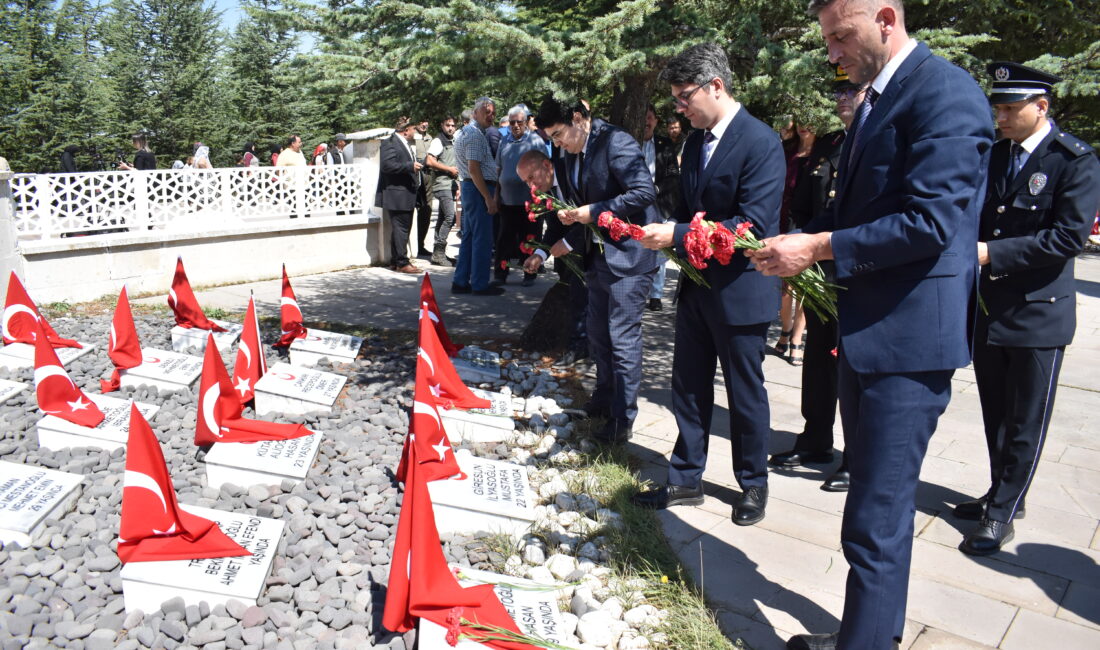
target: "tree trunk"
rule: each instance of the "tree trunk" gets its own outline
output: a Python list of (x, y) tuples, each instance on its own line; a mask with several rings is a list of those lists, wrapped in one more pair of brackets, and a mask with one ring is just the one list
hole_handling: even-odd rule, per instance
[(611, 103), (610, 122), (623, 128), (640, 141), (644, 130), (646, 111), (657, 77), (660, 68), (655, 66), (648, 70), (622, 77), (621, 83), (616, 89)]

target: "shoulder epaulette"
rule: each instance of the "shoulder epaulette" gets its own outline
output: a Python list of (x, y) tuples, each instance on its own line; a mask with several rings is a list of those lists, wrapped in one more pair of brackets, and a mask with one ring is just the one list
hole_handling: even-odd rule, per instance
[(1089, 144), (1064, 131), (1058, 131), (1053, 140), (1058, 143), (1075, 156), (1080, 156), (1095, 152), (1095, 150)]

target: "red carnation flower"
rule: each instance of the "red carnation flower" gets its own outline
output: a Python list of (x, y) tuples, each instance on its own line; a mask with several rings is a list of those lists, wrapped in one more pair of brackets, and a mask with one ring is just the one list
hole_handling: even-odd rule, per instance
[(614, 241), (620, 241), (624, 238), (629, 236), (630, 232), (628, 223), (620, 219), (613, 219), (610, 220), (609, 232)]
[(508, 261), (506, 260), (501, 260), (500, 265), (499, 265), (501, 270), (508, 270)]
[(533, 223), (538, 221), (537, 220), (537, 215), (532, 211), (528, 211), (527, 216), (528, 220)]
[(610, 228), (611, 221), (615, 218), (612, 212), (608, 211), (604, 211), (598, 215), (597, 219), (597, 223), (599, 227)]
[(723, 224), (716, 224), (710, 235), (709, 242), (714, 250), (714, 256), (721, 264), (725, 265), (729, 264), (735, 248), (735, 244), (734, 235)]
[(645, 237), (646, 233), (644, 229), (640, 226), (633, 224), (629, 224), (629, 236), (635, 240), (639, 240)]
[(740, 223), (736, 226), (735, 237), (740, 240), (752, 227), (752, 221), (745, 221)]

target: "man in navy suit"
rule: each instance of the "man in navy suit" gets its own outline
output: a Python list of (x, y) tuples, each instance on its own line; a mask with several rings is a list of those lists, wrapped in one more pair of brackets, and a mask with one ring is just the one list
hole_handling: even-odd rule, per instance
[(904, 627), (917, 485), (921, 464), (938, 419), (948, 405), (953, 371), (969, 363), (976, 306), (978, 221), (993, 136), (985, 97), (973, 78), (907, 36), (901, 0), (812, 0), (809, 11), (818, 17), (831, 61), (841, 65), (854, 83), (871, 83), (842, 150), (837, 196), (830, 209), (796, 233), (769, 239), (763, 249), (749, 254), (758, 269), (767, 275), (792, 276), (819, 260), (834, 259), (839, 284), (839, 399), (851, 481), (840, 534), (849, 569), (843, 615), (839, 633), (794, 636), (787, 648), (878, 650), (897, 646)]
[(1100, 203), (1100, 164), (1092, 147), (1054, 125), (1048, 119), (1056, 76), (1015, 63), (999, 62), (988, 66), (993, 82), (990, 98), (1003, 139), (992, 148), (988, 189), (982, 216), (978, 258), (982, 268), (981, 293), (988, 312), (979, 315), (974, 367), (981, 402), (991, 469), (991, 487), (983, 497), (957, 505), (955, 515), (980, 521), (958, 548), (972, 556), (993, 554), (1014, 536), (1012, 520), (1024, 516), (1024, 501), (1039, 461), (1050, 420), (1065, 346), (1071, 344), (1076, 327), (1074, 259), (1082, 250)]
[(412, 213), (416, 204), (421, 165), (416, 159), (412, 146), (412, 141), (415, 125), (405, 116), (397, 121), (393, 134), (380, 144), (380, 174), (377, 192), (382, 206), (391, 223), (391, 269), (400, 273), (418, 274), (422, 271), (412, 264), (407, 254), (407, 249), (412, 220)]
[[(597, 369), (596, 389), (585, 409), (589, 415), (607, 417), (607, 424), (594, 435), (605, 442), (625, 442), (631, 436), (641, 378), (642, 349), (641, 320), (658, 264), (656, 254), (628, 237), (616, 243), (604, 230), (598, 237), (586, 228), (573, 228), (566, 240), (572, 250), (581, 250), (585, 260), (588, 302), (586, 327), (589, 347)], [(593, 117), (580, 101), (573, 105), (548, 97), (541, 106), (535, 122), (559, 149), (554, 171), (565, 199), (578, 208), (557, 213), (563, 225), (594, 223), (601, 212), (610, 211), (618, 218), (642, 226), (660, 221), (653, 181), (638, 143), (628, 132)], [(548, 229), (547, 238), (554, 242), (557, 229)]]
[[(708, 288), (683, 279), (677, 315), (672, 380), (672, 408), (680, 432), (670, 459), (667, 485), (634, 495), (636, 505), (659, 508), (675, 505), (695, 505), (703, 503), (702, 475), (706, 465), (714, 399), (714, 372), (720, 362), (727, 391), (734, 472), (743, 494), (731, 517), (736, 525), (751, 525), (764, 518), (767, 499), (767, 442), (770, 429), (770, 412), (762, 369), (767, 331), (779, 308), (779, 281), (756, 272), (745, 257), (736, 255), (727, 266), (712, 261), (703, 272)], [(691, 47), (670, 60), (663, 73), (679, 110), (697, 130), (685, 142), (681, 168), (681, 197), (671, 223), (648, 226), (643, 245), (653, 249), (682, 244), (694, 214), (703, 210), (707, 221), (721, 222), (731, 231), (747, 220), (760, 238), (778, 235), (779, 212), (786, 166), (778, 134), (755, 118), (729, 94), (731, 76), (726, 53), (716, 44), (704, 44)]]

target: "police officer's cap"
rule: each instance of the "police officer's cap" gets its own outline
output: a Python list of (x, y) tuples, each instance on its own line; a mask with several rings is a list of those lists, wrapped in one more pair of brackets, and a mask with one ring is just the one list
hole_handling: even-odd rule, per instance
[(995, 62), (987, 65), (987, 70), (994, 80), (990, 91), (989, 100), (991, 104), (1008, 104), (1028, 99), (1037, 95), (1052, 93), (1053, 85), (1061, 81), (1060, 77), (1043, 71), (1012, 62)]
[(858, 88), (861, 86), (855, 83), (850, 80), (846, 71), (839, 64), (833, 64), (834, 72), (834, 78), (832, 82), (832, 89), (834, 92), (851, 88)]

